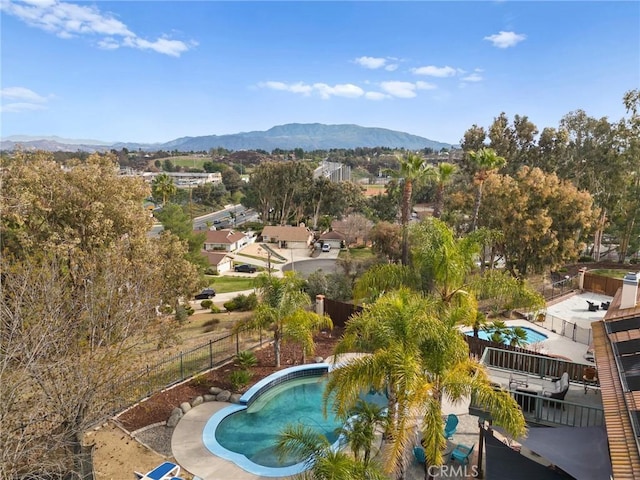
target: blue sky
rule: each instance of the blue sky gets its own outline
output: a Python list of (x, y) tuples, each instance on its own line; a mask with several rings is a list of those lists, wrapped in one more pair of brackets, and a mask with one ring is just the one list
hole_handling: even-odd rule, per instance
[(617, 121), (625, 115), (621, 97), (626, 91), (640, 87), (640, 2), (511, 1), (491, 2), (310, 2), (120, 1), (76, 2), (53, 0), (1, 1), (1, 137), (21, 134), (118, 141), (163, 142), (184, 136), (215, 135), (265, 129), (287, 123), (355, 124), (403, 131), (443, 142), (457, 143), (473, 124), (488, 127), (499, 113), (526, 115), (540, 128), (557, 126), (563, 115), (581, 108), (590, 116)]

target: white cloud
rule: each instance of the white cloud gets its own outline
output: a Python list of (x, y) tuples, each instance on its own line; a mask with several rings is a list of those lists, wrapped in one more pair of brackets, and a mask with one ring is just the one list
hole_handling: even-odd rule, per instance
[(432, 66), (425, 66), (412, 69), (412, 73), (418, 75), (422, 75), (442, 78), (446, 77), (450, 77), (456, 75), (457, 70), (449, 66), (439, 67), (431, 65)]
[(397, 81), (389, 81), (383, 82), (380, 85), (383, 90), (389, 94), (395, 97), (404, 98), (412, 98), (416, 96), (416, 84), (411, 82)]
[(100, 37), (96, 44), (102, 49), (115, 49), (121, 47), (126, 47), (144, 50), (150, 50), (167, 55), (177, 57), (198, 44), (194, 42), (183, 42), (162, 37), (152, 41), (140, 38), (122, 22), (109, 13), (102, 13), (97, 7), (73, 4), (56, 0), (1, 0), (0, 8), (3, 12), (17, 17), (29, 25), (54, 34), (61, 38), (66, 39), (82, 36), (95, 36)]
[(387, 60), (385, 58), (364, 56), (354, 59), (355, 63), (359, 64), (359, 65), (369, 69), (377, 69), (382, 67), (386, 65)]
[(41, 110), (46, 108), (47, 97), (46, 98), (27, 88), (23, 87), (7, 87), (0, 90), (0, 99), (2, 102), (1, 112), (14, 113), (28, 111)]
[(384, 67), (384, 69), (387, 71), (395, 71), (398, 67), (398, 65), (396, 64), (389, 64)]
[(437, 88), (438, 87), (434, 84), (422, 81), (417, 81), (415, 84), (417, 89), (424, 90), (432, 90)]
[(383, 100), (389, 98), (391, 98), (390, 95), (379, 92), (375, 92), (371, 91), (372, 92), (366, 92), (364, 97), (370, 100)]
[(461, 79), (461, 80), (465, 82), (479, 82), (483, 80), (483, 77), (477, 73), (473, 73)]
[(499, 33), (484, 37), (484, 40), (490, 41), (495, 47), (504, 49), (515, 46), (520, 42), (526, 39), (526, 35), (522, 34), (518, 34), (514, 32), (510, 32), (500, 31)]

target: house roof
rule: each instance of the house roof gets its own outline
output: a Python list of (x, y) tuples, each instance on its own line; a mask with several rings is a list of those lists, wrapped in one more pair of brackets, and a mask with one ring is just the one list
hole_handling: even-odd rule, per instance
[(334, 230), (323, 233), (319, 238), (321, 240), (344, 240), (346, 236), (342, 233)]
[(210, 265), (214, 265), (216, 266), (222, 264), (226, 260), (231, 260), (232, 258), (223, 252), (202, 251), (201, 253), (206, 257)]
[(311, 234), (307, 227), (301, 226), (264, 226), (262, 233), (263, 237), (273, 238), (284, 241), (291, 241), (295, 242), (308, 241)]
[[(244, 238), (245, 236), (243, 233), (228, 229), (221, 230), (206, 230), (205, 234), (206, 236), (205, 243), (212, 244), (231, 244), (236, 242)], [(196, 233), (201, 233), (201, 231), (196, 231)]]
[(636, 384), (638, 377), (638, 370), (636, 360), (640, 354), (640, 291), (635, 307), (624, 309), (619, 309), (623, 289), (619, 289), (613, 299), (607, 313), (602, 321), (592, 323), (593, 343), (602, 398), (614, 480), (640, 478), (640, 454), (636, 432), (640, 434), (640, 385)]

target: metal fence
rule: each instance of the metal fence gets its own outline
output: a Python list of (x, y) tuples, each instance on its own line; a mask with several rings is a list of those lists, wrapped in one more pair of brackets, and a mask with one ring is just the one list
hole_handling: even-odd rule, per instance
[(579, 284), (579, 278), (577, 275), (570, 277), (566, 277), (558, 281), (554, 282), (549, 286), (543, 285), (541, 294), (548, 301), (563, 295), (573, 290), (578, 288)]
[(531, 322), (546, 329), (579, 343), (586, 345), (590, 345), (593, 339), (592, 332), (590, 328), (581, 327), (574, 323), (546, 313), (545, 316), (544, 321), (534, 321), (532, 317), (527, 317)]
[(113, 388), (118, 394), (111, 409), (113, 413), (120, 411), (154, 394), (183, 381), (197, 374), (229, 362), (240, 351), (254, 349), (263, 345), (263, 338), (262, 331), (246, 330), (237, 332), (226, 334), (192, 349), (151, 365), (114, 384)]

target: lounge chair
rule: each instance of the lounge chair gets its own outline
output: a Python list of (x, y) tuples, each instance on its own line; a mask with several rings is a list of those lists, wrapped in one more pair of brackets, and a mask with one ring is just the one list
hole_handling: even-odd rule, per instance
[[(569, 377), (567, 371), (557, 380), (553, 381), (554, 385), (554, 389), (546, 389), (542, 391), (542, 396), (552, 400), (564, 400), (569, 388)], [(561, 405), (557, 402), (553, 402), (555, 407)]]
[(599, 306), (593, 302), (592, 302), (588, 300), (586, 301), (588, 304), (588, 310), (594, 312), (599, 310)]
[(140, 480), (183, 480), (178, 477), (180, 472), (180, 468), (178, 465), (171, 462), (164, 462), (145, 474), (134, 472), (135, 476)]
[(415, 446), (413, 450), (414, 455), (419, 464), (425, 464), (426, 462), (426, 456), (424, 448), (420, 446)]
[(445, 425), (444, 434), (445, 438), (449, 439), (453, 436), (456, 431), (459, 420), (455, 414), (449, 414)]
[(457, 461), (462, 464), (469, 463), (469, 457), (473, 451), (475, 444), (470, 447), (462, 444), (458, 444), (451, 453), (450, 457), (450, 461)]

